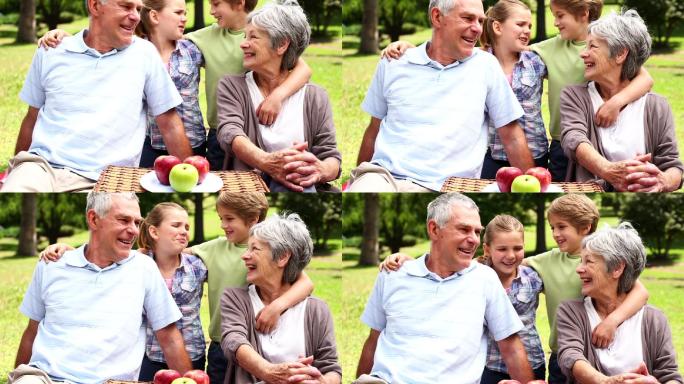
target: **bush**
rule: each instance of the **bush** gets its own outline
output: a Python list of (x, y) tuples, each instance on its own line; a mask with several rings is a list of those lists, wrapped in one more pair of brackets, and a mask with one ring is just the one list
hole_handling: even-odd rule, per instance
[(343, 35), (348, 36), (360, 36), (361, 30), (361, 24), (351, 24), (349, 25), (343, 25), (342, 27), (343, 31)]
[(18, 238), (19, 233), (20, 229), (19, 226), (9, 226), (7, 227), (0, 227), (0, 238)]
[(680, 238), (684, 233), (684, 196), (680, 194), (660, 194), (656, 195), (644, 194), (633, 194), (623, 201), (623, 219), (632, 223), (639, 233), (645, 245), (650, 251), (655, 260), (666, 260), (670, 258), (670, 251), (674, 240)]
[(684, 0), (652, 0), (648, 1), (638, 0), (624, 0), (623, 4), (626, 8), (635, 9), (644, 20), (654, 41), (654, 46), (668, 46), (670, 38), (677, 27), (684, 19)]
[(0, 14), (0, 24), (17, 25), (19, 17), (19, 13), (10, 13), (6, 14)]

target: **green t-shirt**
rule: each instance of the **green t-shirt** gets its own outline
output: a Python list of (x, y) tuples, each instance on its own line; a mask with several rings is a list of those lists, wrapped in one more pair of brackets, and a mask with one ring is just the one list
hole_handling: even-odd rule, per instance
[(226, 75), (236, 75), (244, 73), (243, 60), (243, 52), (239, 46), (244, 39), (245, 35), (243, 30), (233, 31), (219, 27), (216, 23), (212, 25), (190, 33), (186, 35), (186, 38), (194, 43), (199, 49), (203, 56), (205, 68), (205, 87), (207, 106), (207, 118), (210, 128), (217, 128), (217, 85), (221, 78)]
[(581, 260), (580, 255), (572, 256), (555, 248), (547, 252), (534, 256), (525, 259), (528, 266), (532, 267), (540, 276), (543, 282), (543, 292), (545, 293), (546, 301), (547, 315), (549, 320), (550, 334), (549, 346), (553, 352), (558, 352), (556, 325), (556, 312), (557, 308), (561, 302), (568, 300), (581, 298), (581, 280), (576, 273), (576, 269)]
[(580, 53), (586, 45), (585, 41), (575, 42), (561, 39), (559, 35), (541, 42), (531, 45), (530, 49), (539, 55), (545, 64), (547, 69), (548, 89), (548, 101), (550, 117), (549, 131), (553, 139), (560, 140), (560, 96), (561, 90), (566, 86), (584, 83), (584, 65), (583, 61), (580, 57)]
[(242, 287), (246, 286), (246, 276), (247, 270), (240, 256), (246, 251), (247, 245), (238, 245), (231, 243), (224, 237), (220, 237), (215, 239), (192, 247), (192, 252), (200, 258), (206, 266), (208, 271), (208, 298), (210, 319), (209, 330), (210, 340), (221, 343), (221, 323), (220, 304), (221, 296), (225, 288), (232, 287)]

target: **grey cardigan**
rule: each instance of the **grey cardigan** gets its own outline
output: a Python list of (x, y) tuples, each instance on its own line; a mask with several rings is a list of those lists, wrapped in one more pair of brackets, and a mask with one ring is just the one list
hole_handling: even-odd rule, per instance
[[(560, 100), (561, 124), (561, 145), (569, 161), (566, 176), (566, 181), (578, 181), (582, 182), (594, 180), (605, 186), (608, 184), (598, 178), (579, 164), (576, 159), (575, 152), (580, 143), (587, 142), (604, 157), (604, 153), (598, 135), (599, 127), (594, 126), (593, 109), (588, 89), (588, 83), (566, 87), (562, 90)], [(684, 166), (680, 160), (675, 133), (675, 127), (671, 109), (665, 98), (650, 92), (647, 96), (644, 116), (645, 138), (645, 145), (646, 153), (652, 153), (652, 162), (662, 171), (674, 167), (684, 171)]]
[[(574, 383), (572, 376), (572, 368), (576, 361), (582, 360), (586, 361), (599, 371), (604, 372), (591, 341), (591, 335), (592, 331), (587, 313), (581, 300), (571, 300), (561, 303), (557, 310), (557, 327), (559, 351), (558, 362), (569, 383)], [(641, 335), (644, 361), (650, 374), (658, 379), (662, 383), (672, 380), (684, 383), (677, 366), (670, 328), (664, 315), (661, 311), (647, 304), (644, 309)]]
[[(232, 141), (239, 136), (245, 136), (259, 148), (264, 148), (263, 142), (259, 129), (258, 118), (249, 93), (245, 75), (225, 76), (220, 80), (217, 90), (217, 106), (218, 116), (217, 139), (220, 146), (226, 153), (223, 164), (223, 169), (238, 170), (252, 170), (253, 168), (236, 157), (232, 150)], [(332, 157), (341, 161), (341, 155), (337, 148), (336, 139), (331, 106), (326, 92), (322, 87), (308, 83), (304, 103), (304, 137), (309, 146), (309, 151), (321, 160)]]
[[(249, 296), (247, 288), (227, 288), (223, 293), (221, 300), (222, 333), (221, 346), (228, 361), (224, 384), (242, 384), (255, 383), (259, 380), (240, 367), (236, 359), (237, 349), (242, 345), (247, 344), (252, 346), (259, 354), (263, 355), (256, 333), (255, 314)], [(337, 372), (341, 378), (342, 372), (338, 360), (334, 333), (332, 316), (325, 302), (315, 297), (309, 297), (306, 305), (305, 320), (305, 351), (307, 356), (313, 355), (314, 359), (313, 365), (323, 374), (330, 372)]]

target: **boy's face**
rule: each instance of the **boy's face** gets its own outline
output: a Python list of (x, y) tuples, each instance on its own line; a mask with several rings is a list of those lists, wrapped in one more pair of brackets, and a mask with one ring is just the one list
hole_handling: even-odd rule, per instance
[(241, 5), (230, 4), (225, 0), (211, 0), (210, 5), (210, 14), (215, 18), (217, 23), (221, 28), (234, 30), (241, 29), (245, 22), (246, 18), (246, 14)]
[(247, 222), (237, 215), (235, 211), (225, 207), (219, 206), (217, 210), (221, 223), (221, 227), (224, 231), (226, 237), (229, 242), (236, 244), (246, 244), (248, 240), (250, 228), (256, 223), (258, 219)]
[(565, 9), (556, 5), (552, 2), (550, 6), (554, 19), (554, 26), (558, 28), (561, 38), (565, 40), (569, 40), (573, 41), (584, 40), (588, 29), (588, 10), (583, 16), (579, 17), (569, 12)]
[(549, 214), (548, 219), (552, 231), (553, 237), (561, 251), (573, 255), (579, 254), (582, 239), (587, 235), (590, 229), (589, 227), (581, 228), (577, 228), (563, 217), (552, 214)]

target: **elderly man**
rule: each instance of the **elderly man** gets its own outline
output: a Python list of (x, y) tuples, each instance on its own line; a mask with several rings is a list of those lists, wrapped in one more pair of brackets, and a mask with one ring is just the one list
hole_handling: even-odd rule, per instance
[(21, 125), (15, 149), (15, 155), (10, 161), (10, 170), (2, 190), (16, 192), (58, 192), (91, 189), (100, 173), (108, 165), (137, 166), (145, 137), (146, 109), (154, 115), (170, 153), (182, 158), (192, 153), (180, 119), (174, 108), (182, 101), (153, 44), (133, 36), (135, 28), (140, 20), (141, 0), (86, 0), (91, 22), (88, 28), (65, 40), (57, 49), (45, 50), (38, 48), (19, 97), (30, 106)]
[(185, 350), (182, 336), (175, 323), (182, 316), (152, 259), (130, 249), (139, 232), (138, 226), (142, 219), (135, 194), (108, 194), (91, 192), (88, 196), (86, 218), (90, 233), (89, 243), (75, 250), (66, 252), (59, 261), (47, 264), (39, 262), (19, 310), (30, 319), (20, 341), (14, 370), (9, 375), (9, 383), (36, 384), (49, 384), (53, 381), (66, 381), (76, 383), (101, 383), (109, 379), (136, 381), (145, 348), (145, 334), (144, 317), (155, 331), (169, 366), (182, 372), (192, 369), (190, 360)]
[(357, 370), (357, 384), (406, 383), (479, 383), (486, 362), (487, 338), (485, 332), (489, 332), (496, 341), (512, 378), (524, 383), (534, 379), (522, 342), (516, 333), (522, 329), (522, 324), (493, 270), (472, 260), (480, 241), (481, 224), (477, 206), (470, 198), (459, 194), (443, 194), (428, 205), (427, 230), (431, 243), (430, 252), (415, 261), (407, 263), (397, 273), (380, 273), (361, 319), (371, 328), (362, 352)]
[(478, 178), (487, 146), (487, 122), (491, 121), (498, 131), (511, 164), (524, 170), (534, 165), (523, 131), (516, 121), (523, 112), (495, 58), (490, 54), (474, 47), (482, 31), (482, 23), (485, 17), (481, 0), (430, 0), (429, 15), (432, 26), (432, 39), (421, 46), (407, 50), (401, 59), (393, 61), (381, 60), (362, 106), (372, 117), (364, 135), (358, 158), (358, 167), (352, 170), (349, 191), (358, 192), (424, 191), (441, 189), (443, 182), (450, 176)]

